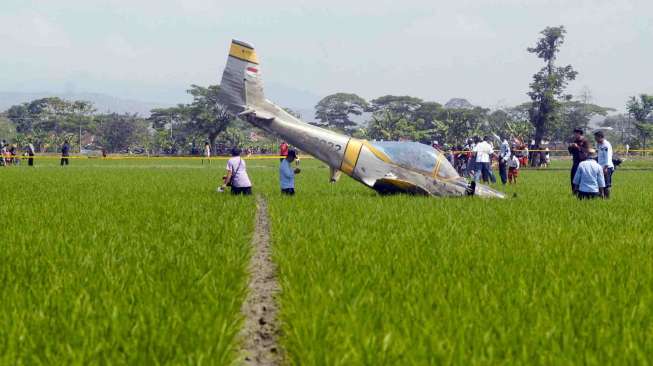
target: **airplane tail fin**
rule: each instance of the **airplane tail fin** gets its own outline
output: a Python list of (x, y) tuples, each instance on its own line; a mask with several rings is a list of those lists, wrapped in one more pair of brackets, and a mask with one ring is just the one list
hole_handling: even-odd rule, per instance
[(226, 66), (223, 73), (218, 96), (218, 101), (231, 112), (237, 114), (257, 105), (265, 100), (259, 60), (254, 47), (244, 42), (236, 40), (232, 40)]

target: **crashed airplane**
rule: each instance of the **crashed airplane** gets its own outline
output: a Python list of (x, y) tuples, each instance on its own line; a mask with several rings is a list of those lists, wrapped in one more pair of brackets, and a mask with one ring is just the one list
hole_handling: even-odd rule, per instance
[(260, 63), (255, 50), (251, 45), (241, 41), (233, 40), (230, 47), (227, 63), (223, 73), (218, 98), (221, 104), (231, 113), (268, 132), (276, 135), (328, 165), (331, 169), (332, 180), (335, 180), (340, 171), (369, 187), (381, 193), (405, 193), (435, 196), (457, 196), (476, 195), (481, 197), (504, 198), (502, 193), (480, 184), (469, 183), (458, 174), (443, 154), (429, 146), (415, 142), (381, 142), (358, 139), (305, 123), (296, 118), (265, 98)]

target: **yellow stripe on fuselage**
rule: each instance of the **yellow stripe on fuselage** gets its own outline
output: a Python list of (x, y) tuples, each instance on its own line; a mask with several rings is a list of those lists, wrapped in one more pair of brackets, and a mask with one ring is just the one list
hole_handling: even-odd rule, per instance
[(232, 43), (230, 49), (229, 55), (238, 59), (258, 65), (259, 63), (256, 52), (252, 49), (241, 45), (240, 44)]
[(361, 140), (350, 138), (345, 149), (343, 160), (341, 164), (340, 170), (346, 174), (351, 176), (357, 163), (363, 144)]

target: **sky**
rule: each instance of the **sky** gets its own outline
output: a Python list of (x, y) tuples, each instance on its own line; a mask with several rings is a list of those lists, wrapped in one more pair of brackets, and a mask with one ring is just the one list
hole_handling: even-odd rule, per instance
[(96, 92), (145, 101), (171, 103), (187, 101), (185, 91), (190, 84), (218, 84), (231, 38), (247, 41), (256, 47), (266, 84), (275, 86), (275, 90), (289, 90), (309, 101), (336, 92), (354, 92), (368, 99), (388, 94), (417, 96), (423, 99), (443, 103), (454, 97), (466, 98), (476, 105), (495, 107), (517, 104), (528, 100), (526, 93), (533, 74), (542, 66), (541, 61), (525, 50), (535, 43), (544, 27), (564, 25), (568, 33), (558, 61), (559, 65), (572, 64), (579, 74), (567, 91), (577, 96), (585, 89), (589, 89), (594, 103), (623, 110), (628, 97), (641, 93), (653, 93), (653, 0), (488, 0), (426, 1), (346, 0), (314, 1), (106, 0), (1, 0), (0, 5), (0, 92)]

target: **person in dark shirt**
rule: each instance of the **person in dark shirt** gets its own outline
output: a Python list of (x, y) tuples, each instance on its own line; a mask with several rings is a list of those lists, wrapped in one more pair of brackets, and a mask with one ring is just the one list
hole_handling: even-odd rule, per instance
[(572, 157), (572, 165), (570, 177), (571, 187), (573, 193), (574, 190), (574, 185), (573, 181), (577, 171), (579, 164), (586, 159), (589, 148), (589, 143), (587, 139), (583, 136), (583, 130), (577, 127), (574, 131), (573, 142), (569, 145), (568, 150)]
[(61, 166), (68, 165), (69, 161), (68, 157), (69, 157), (70, 146), (67, 140), (65, 140), (64, 143), (61, 148), (61, 160), (60, 164)]

